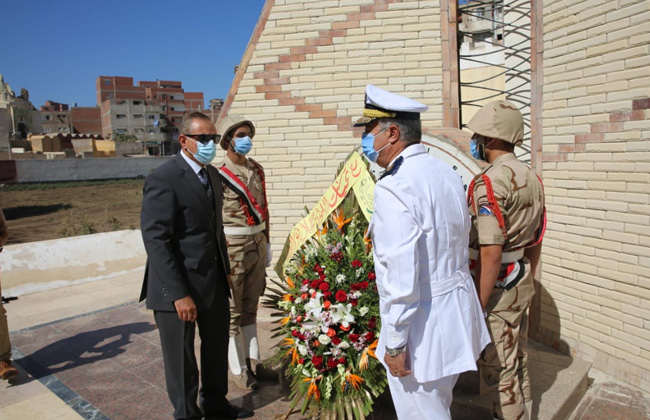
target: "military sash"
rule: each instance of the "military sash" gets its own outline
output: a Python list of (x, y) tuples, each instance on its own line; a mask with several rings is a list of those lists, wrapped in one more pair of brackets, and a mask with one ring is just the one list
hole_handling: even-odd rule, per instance
[(249, 225), (258, 225), (266, 221), (268, 217), (265, 182), (264, 175), (260, 165), (255, 162), (251, 159), (262, 182), (264, 202), (264, 209), (259, 205), (246, 185), (241, 179), (224, 165), (217, 170), (223, 183), (234, 192), (238, 195), (245, 211)]

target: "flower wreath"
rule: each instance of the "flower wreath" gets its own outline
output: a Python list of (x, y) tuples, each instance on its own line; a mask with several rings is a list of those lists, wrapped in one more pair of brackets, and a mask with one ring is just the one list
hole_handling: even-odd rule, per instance
[(291, 383), (292, 410), (302, 401), (301, 412), (313, 418), (327, 419), (346, 418), (364, 419), (372, 410), (373, 401), (383, 392), (387, 384), (385, 370), (375, 355), (380, 325), (379, 304), (370, 240), (366, 236), (368, 224), (351, 192), (321, 229), (294, 254), (286, 269), (284, 281), (275, 282), (275, 287), (268, 288), (275, 295), (265, 303), (280, 310), (281, 321), (275, 336), (284, 337), (278, 346), (275, 361), (287, 365), (286, 374)]

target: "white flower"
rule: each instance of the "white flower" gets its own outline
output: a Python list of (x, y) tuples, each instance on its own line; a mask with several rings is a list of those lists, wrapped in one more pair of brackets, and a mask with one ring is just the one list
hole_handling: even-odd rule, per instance
[(341, 355), (342, 354), (342, 350), (340, 348), (335, 346), (333, 350), (332, 351), (332, 355), (337, 357)]
[(338, 374), (344, 378), (345, 378), (345, 366), (341, 364), (337, 366), (337, 368)]
[(350, 346), (350, 344), (346, 341), (343, 340), (339, 345), (340, 348), (346, 350), (344, 349), (348, 349)]
[[(296, 303), (294, 304), (298, 304), (302, 303), (302, 299), (301, 297), (297, 297), (294, 302)], [(294, 308), (292, 308), (292, 311), (294, 311)]]
[(318, 339), (320, 343), (326, 345), (330, 343), (331, 341), (330, 337), (325, 334), (320, 334), (322, 335), (319, 335)]
[(307, 353), (307, 349), (305, 345), (300, 344), (299, 346), (298, 344), (298, 351), (301, 355), (305, 356)]
[(359, 309), (359, 312), (361, 316), (365, 316), (368, 313), (369, 309), (369, 308), (364, 306)]
[(310, 299), (304, 306), (306, 314), (310, 319), (315, 320), (320, 320), (322, 309), (322, 305), (320, 301), (321, 293), (317, 293), (315, 297)]
[(346, 276), (343, 274), (338, 274), (335, 279), (336, 283), (339, 284), (345, 281), (346, 280)]
[(361, 267), (357, 269), (355, 273), (356, 278), (359, 278), (364, 271), (363, 267)]
[(351, 315), (352, 305), (349, 303), (345, 304), (339, 303), (330, 307), (330, 311), (332, 315), (332, 323), (341, 323), (343, 327), (347, 328), (355, 319), (353, 315)]

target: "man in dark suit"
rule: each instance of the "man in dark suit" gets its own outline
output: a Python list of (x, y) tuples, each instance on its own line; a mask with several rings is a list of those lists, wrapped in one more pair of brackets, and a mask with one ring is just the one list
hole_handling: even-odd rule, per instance
[[(179, 139), (182, 149), (175, 158), (160, 166), (146, 178), (144, 187), (141, 220), (142, 235), (148, 257), (140, 300), (146, 299), (146, 306), (154, 311), (154, 316), (160, 335), (168, 394), (173, 405), (175, 419), (202, 419), (241, 418), (253, 416), (253, 411), (233, 406), (225, 399), (228, 389), (227, 368), (227, 354), (229, 319), (229, 263), (222, 223), (222, 186), (215, 169), (209, 164), (215, 157), (216, 128), (208, 116), (195, 112), (184, 116)], [(198, 326), (201, 342), (201, 410), (198, 405), (199, 375), (194, 349), (195, 322)]]

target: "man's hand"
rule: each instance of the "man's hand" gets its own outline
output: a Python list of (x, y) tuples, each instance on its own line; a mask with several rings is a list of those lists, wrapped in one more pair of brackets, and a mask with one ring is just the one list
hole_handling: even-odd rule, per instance
[(390, 374), (395, 377), (402, 377), (410, 375), (412, 372), (406, 369), (405, 364), (406, 353), (402, 353), (402, 354), (392, 357), (387, 354), (385, 355), (384, 360), (388, 366)]
[(179, 319), (183, 321), (190, 322), (196, 321), (197, 317), (197, 309), (195, 304), (192, 298), (189, 295), (181, 299), (174, 301), (174, 305), (178, 314)]

